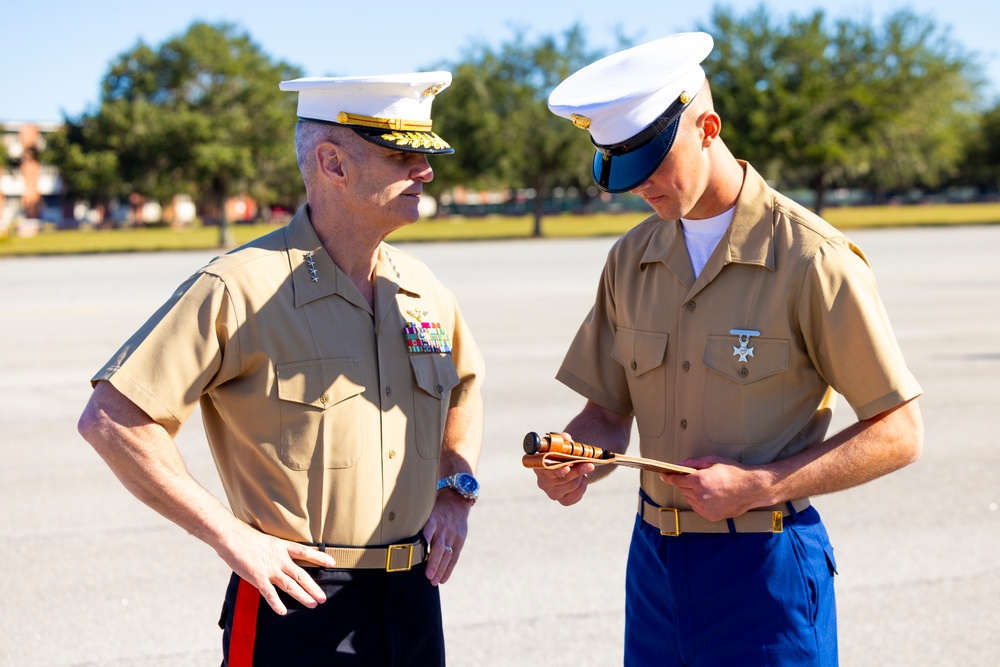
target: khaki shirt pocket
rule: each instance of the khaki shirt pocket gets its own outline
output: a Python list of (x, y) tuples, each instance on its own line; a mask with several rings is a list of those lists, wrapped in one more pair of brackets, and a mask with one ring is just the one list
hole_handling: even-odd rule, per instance
[(352, 359), (332, 359), (280, 364), (276, 366), (277, 391), (280, 405), (281, 436), (280, 459), (290, 469), (303, 470), (346, 468), (356, 464), (362, 454), (361, 395), (365, 390), (360, 363)]
[(747, 445), (763, 443), (778, 436), (784, 428), (784, 404), (785, 372), (788, 367), (789, 341), (782, 339), (753, 338), (749, 344), (754, 353), (741, 362), (734, 346), (735, 336), (709, 336), (703, 362), (710, 371), (706, 379), (704, 399), (706, 434), (713, 443), (732, 445)]
[(415, 353), (408, 356), (418, 390), (414, 392), (414, 418), (417, 450), (422, 457), (429, 459), (439, 458), (447, 415), (450, 404), (451, 390), (459, 384), (459, 378), (450, 355), (431, 353)]
[(663, 432), (665, 420), (665, 390), (666, 384), (665, 359), (669, 336), (667, 333), (642, 331), (620, 327), (616, 331), (611, 353), (612, 358), (622, 365), (626, 374), (633, 411), (636, 417), (637, 429), (640, 434), (651, 436), (658, 436)]

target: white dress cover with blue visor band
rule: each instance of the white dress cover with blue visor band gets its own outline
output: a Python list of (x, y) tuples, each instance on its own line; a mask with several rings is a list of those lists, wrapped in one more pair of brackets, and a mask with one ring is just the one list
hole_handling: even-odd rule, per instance
[[(714, 42), (711, 36), (701, 31), (671, 35), (613, 54), (584, 67), (559, 84), (548, 97), (548, 106), (553, 113), (571, 120), (579, 127), (590, 132), (592, 143), (598, 148), (594, 160), (594, 178), (600, 188), (609, 192), (625, 192), (639, 185), (652, 174), (669, 151), (675, 137), (681, 112), (699, 91), (706, 77), (700, 64), (712, 50)], [(673, 119), (663, 116), (672, 106), (677, 116)], [(656, 124), (654, 133), (647, 129)]]

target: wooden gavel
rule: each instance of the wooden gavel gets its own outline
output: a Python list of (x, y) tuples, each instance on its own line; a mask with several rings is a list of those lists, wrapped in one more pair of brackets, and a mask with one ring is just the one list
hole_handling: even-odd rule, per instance
[(530, 432), (524, 437), (523, 446), (525, 453), (529, 455), (544, 454), (549, 452), (596, 459), (608, 459), (614, 457), (613, 453), (592, 445), (575, 442), (562, 436), (558, 433), (551, 432), (541, 436), (535, 432)]

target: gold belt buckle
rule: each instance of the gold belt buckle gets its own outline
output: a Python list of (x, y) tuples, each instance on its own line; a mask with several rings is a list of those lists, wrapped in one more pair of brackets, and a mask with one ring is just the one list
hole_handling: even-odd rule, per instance
[[(401, 545), (392, 545), (388, 547), (386, 565), (386, 572), (402, 572), (409, 571), (412, 566), (413, 544), (405, 544)], [(392, 559), (394, 550), (408, 550), (407, 557), (407, 562), (404, 567), (392, 568)]]
[(674, 531), (665, 531), (662, 527), (662, 519), (660, 522), (661, 529), (659, 534), (666, 536), (679, 536), (681, 533), (679, 522), (679, 511), (677, 508), (663, 507), (657, 508), (661, 514), (664, 512), (673, 512), (674, 522)]
[(783, 533), (783, 513), (779, 510), (775, 510), (772, 514), (772, 533)]

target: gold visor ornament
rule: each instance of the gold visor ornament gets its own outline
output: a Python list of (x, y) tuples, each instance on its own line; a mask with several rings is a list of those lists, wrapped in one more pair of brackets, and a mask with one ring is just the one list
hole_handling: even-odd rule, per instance
[(382, 134), (381, 139), (394, 143), (400, 146), (409, 146), (415, 148), (432, 148), (441, 150), (450, 148), (450, 145), (437, 135), (432, 132), (421, 133), (417, 132), (391, 132), (393, 133)]
[(576, 127), (584, 130), (588, 130), (591, 124), (591, 120), (584, 116), (577, 114), (572, 114), (570, 118)]

